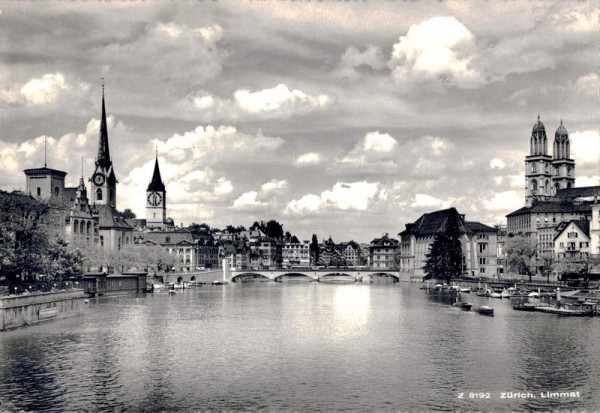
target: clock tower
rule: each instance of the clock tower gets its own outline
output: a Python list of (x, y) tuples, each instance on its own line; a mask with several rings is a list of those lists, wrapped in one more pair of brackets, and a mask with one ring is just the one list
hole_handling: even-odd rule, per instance
[(166, 218), (166, 189), (161, 177), (158, 160), (158, 156), (156, 155), (154, 170), (153, 175), (146, 192), (146, 224), (147, 228), (152, 228), (163, 229)]
[(92, 188), (92, 192), (91, 197), (94, 205), (107, 205), (114, 209), (116, 208), (116, 187), (117, 181), (110, 155), (107, 128), (104, 93), (104, 87), (103, 85), (102, 100), (102, 111), (100, 128), (98, 154), (95, 161), (95, 167), (94, 172), (91, 178)]

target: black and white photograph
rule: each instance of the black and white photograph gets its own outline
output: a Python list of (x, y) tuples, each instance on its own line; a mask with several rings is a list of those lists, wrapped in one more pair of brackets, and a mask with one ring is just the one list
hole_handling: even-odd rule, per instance
[(600, 4), (595, 0), (24, 0), (0, 0), (0, 412), (600, 412)]

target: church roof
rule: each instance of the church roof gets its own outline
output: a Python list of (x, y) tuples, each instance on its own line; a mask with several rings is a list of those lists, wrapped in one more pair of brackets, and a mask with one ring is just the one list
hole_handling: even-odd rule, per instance
[(165, 186), (162, 180), (159, 167), (158, 158), (159, 157), (156, 157), (153, 175), (149, 185), (148, 186), (147, 191), (156, 191), (165, 192)]
[(464, 224), (465, 228), (470, 232), (475, 232), (473, 233), (482, 232), (490, 232), (497, 233), (499, 229), (474, 221), (468, 221), (464, 222)]
[(25, 169), (23, 172), (27, 175), (47, 175), (56, 176), (64, 178), (67, 174), (66, 172), (50, 168), (44, 167), (42, 168), (37, 168)]
[(591, 212), (591, 206), (586, 204), (582, 204), (565, 201), (566, 202), (541, 202), (535, 205), (531, 209), (530, 213), (568, 213)]
[(531, 209), (530, 207), (523, 207), (506, 215), (506, 217), (510, 217), (523, 214), (529, 213)]
[(110, 157), (110, 154), (108, 138), (106, 117), (105, 104), (104, 93), (103, 91), (102, 102), (102, 109), (100, 129), (99, 140), (98, 153), (96, 161), (96, 165), (102, 166), (108, 169), (112, 164)]
[(592, 186), (588, 187), (581, 187), (565, 188), (557, 190), (555, 197), (563, 199), (570, 199), (588, 197), (600, 196), (600, 186)]
[(177, 244), (182, 242), (186, 242), (193, 243), (194, 241), (193, 237), (190, 231), (186, 230), (177, 230), (173, 231), (154, 231), (144, 232), (140, 238), (143, 237), (143, 241), (149, 241), (154, 242), (161, 245), (168, 244)]
[(463, 219), (455, 208), (453, 207), (448, 209), (423, 214), (415, 223), (400, 234), (404, 235), (411, 234), (420, 236), (433, 235), (444, 231), (447, 227), (449, 219), (458, 219), (460, 232), (463, 233), (467, 232)]
[(538, 132), (544, 132), (545, 134), (545, 129), (544, 125), (540, 120), (539, 114), (538, 116), (538, 120), (534, 125), (532, 131), (533, 133)]
[(98, 214), (99, 222), (98, 220), (99, 228), (106, 228), (127, 229), (132, 230), (132, 226), (128, 224), (126, 220), (117, 216), (116, 211), (108, 205), (95, 205), (95, 209)]
[(560, 125), (557, 129), (555, 133), (555, 138), (561, 140), (565, 140), (566, 137), (568, 140), (568, 132), (564, 126), (563, 127), (562, 119)]

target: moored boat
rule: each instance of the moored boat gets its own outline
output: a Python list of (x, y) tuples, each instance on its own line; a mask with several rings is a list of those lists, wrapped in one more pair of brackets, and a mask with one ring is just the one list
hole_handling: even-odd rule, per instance
[(476, 312), (482, 315), (489, 316), (493, 316), (494, 314), (494, 309), (488, 306), (482, 306), (475, 309)]

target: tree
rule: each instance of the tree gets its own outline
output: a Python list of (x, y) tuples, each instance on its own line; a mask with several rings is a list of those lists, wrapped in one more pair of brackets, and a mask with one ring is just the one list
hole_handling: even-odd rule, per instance
[(510, 237), (506, 240), (504, 247), (507, 259), (507, 263), (512, 271), (516, 271), (518, 274), (527, 275), (529, 276), (529, 282), (534, 274), (537, 262), (536, 257), (536, 246), (529, 236), (519, 235), (518, 236)]
[(129, 208), (126, 208), (125, 210), (121, 212), (117, 211), (117, 213), (116, 215), (124, 219), (134, 219), (136, 218), (136, 214)]
[(319, 258), (320, 253), (318, 239), (316, 234), (314, 234), (313, 233), (311, 242), (309, 246), (310, 256), (310, 258), (312, 265), (317, 265), (318, 262), (320, 257)]
[(13, 282), (20, 276), (31, 279), (36, 275), (44, 273), (49, 262), (47, 255), (49, 243), (49, 235), (52, 231), (47, 222), (52, 220), (48, 213), (50, 209), (49, 205), (38, 201), (28, 196), (14, 194), (0, 193), (0, 255), (0, 272)]
[(193, 223), (187, 227), (192, 232), (194, 232), (212, 234), (213, 231), (209, 225), (205, 223), (198, 224), (194, 223)]
[(283, 225), (278, 222), (274, 220), (270, 220), (264, 225), (264, 229), (263, 231), (267, 237), (275, 239), (282, 239), (284, 234), (283, 227)]
[(61, 237), (57, 237), (51, 240), (48, 257), (49, 263), (46, 273), (54, 280), (62, 280), (81, 275), (84, 262), (84, 252), (78, 248), (74, 249), (65, 241)]
[(446, 227), (443, 231), (437, 233), (426, 255), (426, 260), (423, 269), (426, 274), (424, 278), (429, 279), (440, 279), (450, 285), (452, 278), (458, 278), (462, 275), (463, 269), (463, 257), (462, 244), (460, 239), (462, 235), (459, 222), (460, 217), (456, 214), (449, 214)]
[(557, 260), (556, 265), (556, 270), (563, 281), (567, 280), (569, 278), (575, 278), (582, 279), (584, 286), (588, 286), (591, 276), (596, 270), (600, 268), (600, 257), (596, 256), (587, 256), (585, 257), (564, 257)]

